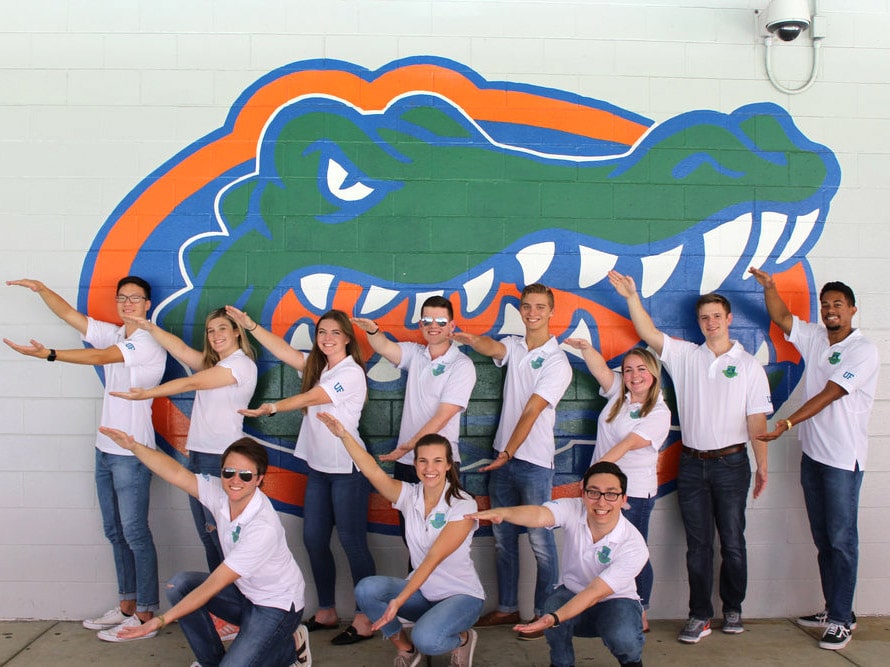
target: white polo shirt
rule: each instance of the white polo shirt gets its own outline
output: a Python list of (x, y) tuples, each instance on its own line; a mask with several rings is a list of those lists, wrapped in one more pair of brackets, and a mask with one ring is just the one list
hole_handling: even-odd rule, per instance
[[(414, 342), (398, 343), (401, 350), (401, 356), (398, 368), (407, 370), (408, 375), (398, 443), (405, 442), (414, 436), (435, 414), (442, 403), (460, 406), (461, 410), (453, 416), (439, 434), (448, 439), (451, 444), (454, 462), (460, 463), (458, 440), (459, 442), (460, 413), (466, 409), (476, 381), (475, 367), (471, 359), (452, 344), (445, 354), (433, 360), (430, 356), (428, 347)], [(400, 464), (413, 465), (415, 452), (411, 450), (399, 459)]]
[(644, 539), (637, 529), (621, 514), (615, 528), (600, 540), (594, 543), (587, 521), (587, 511), (581, 498), (561, 498), (544, 504), (554, 515), (557, 523), (551, 528), (564, 527), (564, 536), (560, 572), (562, 585), (576, 594), (588, 587), (596, 578), (601, 578), (614, 592), (602, 599), (628, 598), (638, 601), (635, 579), (649, 558), (649, 552)]
[(367, 393), (366, 374), (351, 356), (347, 356), (331, 369), (326, 368), (321, 374), (318, 384), (325, 390), (332, 402), (327, 404), (310, 406), (303, 417), (294, 453), (296, 457), (303, 458), (312, 469), (327, 473), (350, 473), (357, 468), (342, 443), (316, 416), (322, 412), (330, 413), (340, 421), (361, 446), (366, 447), (358, 434), (358, 426)]
[(534, 393), (549, 403), (535, 421), (526, 439), (515, 453), (515, 458), (546, 468), (553, 468), (555, 448), (554, 431), (557, 405), (563, 396), (572, 379), (572, 370), (566, 354), (560, 347), (556, 338), (552, 337), (543, 345), (529, 351), (524, 336), (508, 336), (499, 341), (507, 348), (503, 359), (493, 361), (498, 367), (507, 366), (500, 421), (493, 445), (497, 452), (503, 451), (517, 424), (523, 410)]
[[(167, 353), (146, 330), (138, 329), (128, 338), (125, 327), (88, 318), (87, 330), (82, 340), (100, 350), (116, 344), (123, 356), (123, 363), (104, 364), (105, 383), (101, 421), (102, 425), (121, 430), (132, 435), (137, 441), (155, 449), (155, 433), (152, 423), (152, 400), (132, 401), (111, 396), (109, 392), (128, 392), (132, 387), (153, 388), (159, 384), (165, 370)], [(123, 456), (133, 456), (132, 452), (120, 447), (105, 435), (97, 433), (96, 447), (103, 452)]]
[(197, 475), (199, 501), (210, 510), (215, 519), (226, 566), (241, 576), (234, 583), (249, 601), (256, 605), (288, 610), (293, 606), (298, 611), (304, 607), (304, 581), (302, 573), (287, 544), (284, 530), (278, 515), (267, 496), (258, 488), (240, 516), (232, 522), (230, 518), (229, 501), (219, 479), (205, 474)]
[[(401, 512), (405, 521), (405, 537), (414, 569), (408, 578), (414, 574), (427, 555), (433, 544), (439, 537), (443, 528), (450, 522), (464, 520), (464, 516), (478, 511), (476, 500), (467, 494), (465, 498), (452, 498), (450, 506), (445, 502), (445, 492), (450, 486), (447, 482), (439, 501), (429, 514), (425, 514), (425, 507), (422, 483), (402, 483), (400, 497), (392, 506)], [(486, 597), (471, 557), (471, 546), (473, 534), (479, 523), (474, 521), (474, 527), (463, 542), (434, 569), (420, 587), (421, 594), (429, 601), (439, 601), (455, 595), (467, 595), (481, 599)]]
[(627, 493), (629, 497), (638, 498), (654, 497), (657, 493), (657, 462), (659, 449), (668, 435), (671, 419), (671, 413), (660, 393), (652, 410), (644, 418), (640, 416), (641, 403), (630, 402), (629, 394), (625, 396), (625, 401), (619, 413), (612, 422), (606, 422), (613, 406), (620, 398), (624, 389), (624, 381), (621, 373), (617, 372), (608, 392), (600, 390), (600, 394), (609, 400), (598, 417), (596, 444), (591, 465), (600, 459), (616, 445), (632, 433), (651, 442), (648, 446), (628, 451), (618, 460), (617, 464), (628, 478)]
[(236, 411), (246, 408), (252, 397), (257, 383), (257, 365), (239, 348), (227, 357), (215, 365), (227, 368), (231, 371), (236, 383), (217, 388), (196, 391), (187, 440), (187, 449), (191, 451), (215, 454), (222, 454), (229, 445), (244, 436), (243, 427), (243, 416)]
[(800, 351), (805, 363), (805, 395), (808, 400), (823, 390), (830, 380), (847, 391), (846, 395), (831, 403), (814, 416), (800, 423), (799, 432), (803, 453), (819, 463), (852, 471), (858, 462), (860, 469), (865, 470), (868, 448), (867, 427), (876, 391), (880, 362), (876, 346), (856, 329), (841, 342), (830, 346), (826, 329), (823, 325), (803, 322), (794, 316), (791, 333), (785, 337)]
[(761, 364), (736, 341), (732, 341), (732, 348), (718, 357), (705, 344), (697, 345), (665, 335), (661, 358), (673, 381), (676, 393), (683, 444), (697, 450), (714, 450), (749, 441), (747, 415), (772, 413), (771, 394), (766, 374)]

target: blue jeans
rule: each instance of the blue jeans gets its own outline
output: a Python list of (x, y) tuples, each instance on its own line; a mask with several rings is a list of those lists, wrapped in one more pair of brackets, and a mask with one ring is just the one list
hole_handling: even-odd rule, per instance
[(855, 471), (849, 471), (820, 463), (803, 454), (801, 464), (800, 477), (813, 540), (818, 552), (818, 562), (823, 592), (830, 621), (844, 625), (852, 623), (852, 605), (858, 570), (858, 509), (860, 489), (864, 472), (857, 466)]
[[(626, 497), (627, 507), (622, 509), (622, 513), (628, 520), (642, 535), (648, 544), (648, 530), (650, 516), (655, 504), (656, 498)], [(637, 592), (640, 597), (643, 609), (649, 609), (654, 577), (651, 563), (648, 559), (642, 570), (635, 579)]]
[[(469, 630), (478, 619), (483, 607), (483, 599), (467, 595), (456, 595), (437, 601), (428, 601), (419, 590), (410, 596), (398, 611), (398, 616), (381, 628), (385, 637), (391, 637), (398, 633), (402, 626), (398, 618), (416, 622), (411, 634), (412, 642), (418, 651), (425, 655), (442, 655), (460, 646), (460, 633)], [(407, 584), (407, 580), (383, 576), (373, 576), (361, 580), (355, 590), (356, 599), (361, 610), (374, 622), (383, 615), (390, 601), (398, 595)]]
[(158, 572), (157, 554), (148, 522), (149, 498), (151, 471), (134, 456), (117, 455), (105, 453), (97, 448), (95, 452), (95, 480), (104, 533), (112, 546), (120, 600), (136, 600), (137, 612), (156, 611), (159, 607)]
[(375, 574), (375, 564), (367, 543), (367, 518), (369, 502), (370, 485), (362, 473), (356, 470), (347, 474), (324, 473), (309, 468), (305, 493), (303, 538), (309, 557), (318, 597), (319, 609), (329, 609), (335, 607), (335, 592), (336, 572), (333, 554), (330, 545), (333, 528), (336, 523), (340, 541), (348, 560), (354, 585), (364, 578)]
[[(605, 645), (621, 664), (640, 662), (644, 641), (642, 626), (642, 609), (639, 601), (626, 598), (616, 598), (599, 602), (588, 608), (579, 615), (567, 620), (562, 620), (559, 626), (545, 630), (545, 635), (550, 651), (551, 667), (574, 667), (575, 657), (573, 646), (573, 637), (600, 637)], [(547, 600), (544, 607), (544, 613), (554, 612), (568, 602), (575, 594), (561, 584)]]
[[(216, 522), (211, 512), (199, 502), (197, 498), (189, 495), (189, 505), (198, 535), (203, 545), (208, 566), (210, 572), (214, 571), (222, 562), (224, 558), (216, 526)], [(189, 452), (188, 470), (196, 474), (207, 474), (220, 479), (222, 455), (199, 452)]]
[[(491, 508), (521, 505), (539, 505), (551, 500), (552, 490), (553, 470), (514, 458), (500, 468), (491, 472), (489, 483)], [(499, 606), (498, 611), (510, 613), (518, 610), (519, 551), (518, 547), (519, 527), (508, 522), (491, 525), (495, 540)], [(552, 531), (544, 528), (527, 528), (529, 542), (537, 561), (537, 575), (534, 598), (534, 613), (539, 616), (542, 612), (544, 603), (558, 583), (558, 554)]]
[[(300, 622), (303, 610), (295, 610), (292, 605), (290, 610), (252, 604), (233, 583), (220, 591), (203, 606), (179, 619), (179, 624), (198, 662), (204, 667), (215, 667), (219, 665), (234, 667), (260, 666), (265, 667), (287, 667), (296, 661), (296, 653), (293, 635)], [(172, 607), (187, 595), (207, 580), (210, 574), (201, 572), (181, 572), (173, 576), (167, 585), (166, 595)], [(239, 632), (226, 653), (209, 613), (241, 627)]]
[(718, 458), (701, 460), (685, 452), (681, 453), (677, 484), (679, 505), (687, 542), (687, 569), (690, 591), (690, 617), (702, 620), (710, 619), (714, 612), (711, 597), (713, 577), (713, 545), (715, 524), (720, 540), (721, 562), (719, 590), (724, 612), (739, 612), (746, 593), (747, 577), (746, 543), (744, 533), (746, 523), (745, 508), (752, 475), (746, 450)]

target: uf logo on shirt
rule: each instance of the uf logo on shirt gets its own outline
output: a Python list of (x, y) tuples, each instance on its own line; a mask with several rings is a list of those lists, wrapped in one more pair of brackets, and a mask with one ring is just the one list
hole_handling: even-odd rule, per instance
[(828, 361), (831, 365), (835, 365), (839, 363), (841, 361), (840, 352), (835, 350), (829, 358)]
[(126, 344), (125, 342), (125, 347), (130, 350), (135, 350), (135, 346), (133, 343), (129, 342), (127, 342)]
[(342, 393), (344, 390), (344, 388), (340, 382), (337, 382), (334, 386), (334, 390), (338, 393)]
[(445, 370), (445, 365), (440, 363), (439, 365), (432, 369), (432, 372), (433, 376), (439, 376), (443, 374)]
[(430, 521), (431, 526), (436, 529), (441, 529), (445, 524), (445, 515), (441, 512), (437, 512)]
[(849, 380), (854, 378), (855, 375), (852, 371), (848, 371), (844, 373), (842, 377), (845, 379)]
[(531, 368), (536, 370), (542, 367), (544, 360), (545, 359), (541, 356), (540, 356), (530, 362), (530, 364)]
[(723, 372), (724, 376), (728, 378), (734, 378), (738, 376), (735, 366), (729, 365)]

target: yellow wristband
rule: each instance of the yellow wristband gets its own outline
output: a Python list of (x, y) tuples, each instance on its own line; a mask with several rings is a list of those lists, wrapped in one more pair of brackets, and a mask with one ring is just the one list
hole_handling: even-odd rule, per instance
[(789, 431), (792, 429), (793, 425), (790, 419), (785, 419), (784, 421), (787, 427), (788, 432)]
[(166, 620), (163, 615), (159, 615), (155, 617), (160, 621), (160, 623), (159, 630), (165, 627), (167, 624)]

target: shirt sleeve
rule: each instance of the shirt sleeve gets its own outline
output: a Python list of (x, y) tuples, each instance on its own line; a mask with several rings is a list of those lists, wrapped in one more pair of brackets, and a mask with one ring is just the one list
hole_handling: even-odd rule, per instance
[(549, 509), (554, 516), (555, 522), (553, 526), (548, 527), (548, 529), (553, 529), (564, 526), (570, 521), (572, 517), (577, 511), (577, 499), (564, 498), (544, 502), (543, 506)]
[(599, 578), (610, 587), (613, 592), (622, 590), (632, 585), (635, 578), (643, 568), (650, 555), (644, 541), (640, 535), (638, 539), (628, 539), (617, 549), (609, 566), (599, 574)]
[(492, 359), (493, 363), (498, 367), (502, 367), (509, 363), (511, 354), (519, 339), (517, 336), (507, 336), (498, 341), (505, 346), (506, 350), (503, 359)]
[(836, 383), (850, 394), (857, 390), (866, 382), (871, 380), (873, 370), (881, 365), (876, 346), (870, 345), (856, 345), (844, 351), (841, 357), (841, 361), (831, 376), (830, 381)]
[(548, 357), (542, 370), (536, 380), (533, 393), (538, 395), (548, 402), (551, 407), (555, 408), (565, 393), (572, 379), (572, 370), (565, 353), (559, 350), (559, 352)]
[(671, 417), (670, 411), (666, 404), (661, 401), (658, 401), (651, 412), (640, 420), (634, 427), (632, 432), (645, 440), (650, 441), (650, 445), (657, 450), (664, 441), (667, 436), (670, 429)]
[(463, 410), (468, 406), (470, 397), (475, 386), (477, 377), (475, 366), (470, 358), (461, 354), (455, 361), (449, 375), (448, 381), (440, 398), (440, 402), (460, 406)]
[(748, 387), (748, 391), (746, 415), (765, 414), (770, 415), (773, 411), (773, 407), (771, 401), (771, 394), (768, 380), (764, 367), (751, 356), (751, 375)]
[(233, 354), (217, 363), (218, 365), (230, 369), (238, 387), (243, 386), (245, 382), (253, 382), (255, 385), (257, 373), (256, 364), (250, 358), (243, 354)]
[(324, 389), (334, 406), (339, 406), (346, 401), (355, 401), (357, 396), (363, 396), (366, 389), (366, 379), (361, 367), (351, 365), (344, 368), (341, 372), (333, 373), (318, 382), (318, 386)]
[(247, 524), (240, 533), (238, 541), (224, 559), (224, 563), (241, 577), (249, 577), (263, 570), (263, 566), (271, 553), (270, 547), (275, 543), (275, 533), (268, 524), (258, 521), (252, 521)]

